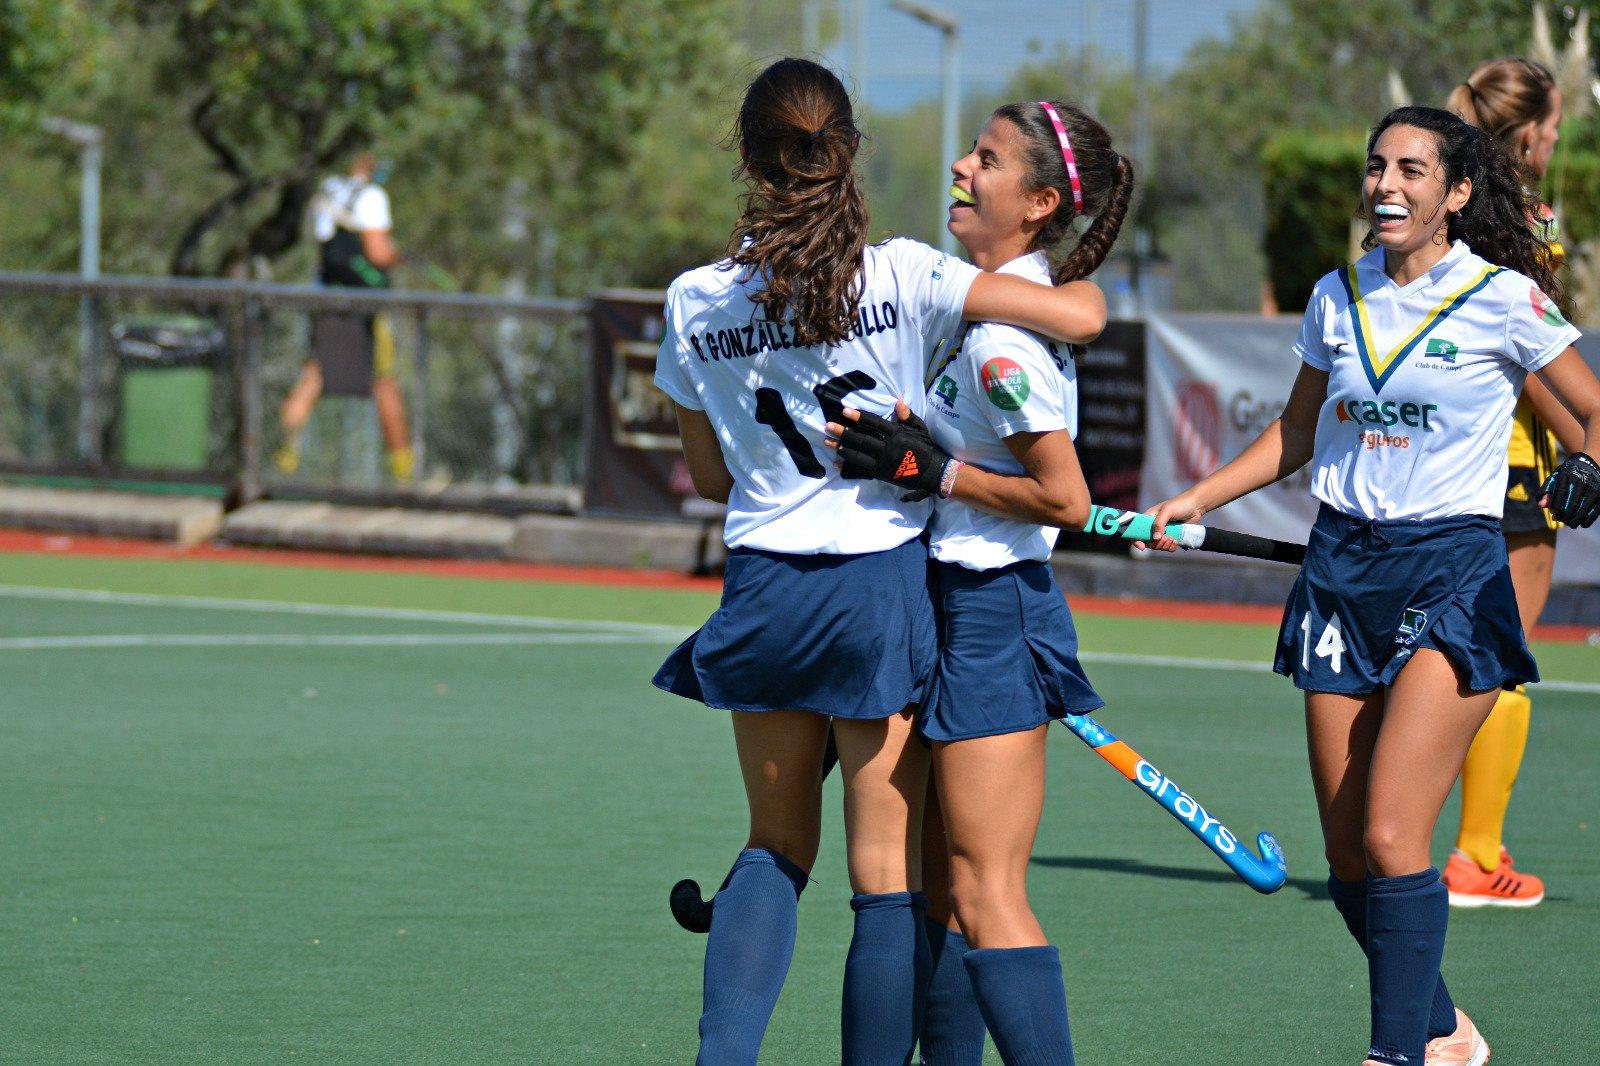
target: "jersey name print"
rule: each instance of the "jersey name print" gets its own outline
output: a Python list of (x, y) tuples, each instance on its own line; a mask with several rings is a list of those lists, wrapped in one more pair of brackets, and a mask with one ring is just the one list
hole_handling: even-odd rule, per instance
[[(785, 324), (758, 319), (738, 327), (710, 329), (701, 334), (690, 334), (689, 340), (701, 362), (705, 362), (745, 358), (770, 351), (785, 351), (798, 346), (791, 331)], [(853, 323), (845, 341), (868, 337), (897, 328), (900, 314), (895, 302), (886, 300), (874, 307), (858, 306), (853, 317)]]
[(757, 289), (744, 270), (724, 262), (681, 274), (668, 290), (663, 340), (657, 356), (656, 383), (677, 405), (705, 413), (717, 434), (733, 483), (723, 537), (728, 545), (795, 554), (857, 554), (891, 549), (920, 534), (928, 519), (929, 502), (902, 503), (900, 490), (877, 481), (840, 479), (832, 452), (823, 446), (826, 421), (839, 419), (844, 404), (888, 416), (900, 397), (921, 414), (926, 354), (936, 338), (955, 333), (976, 268), (914, 241), (898, 239), (864, 249), (860, 296), (849, 336), (837, 346), (798, 346), (790, 323), (767, 321), (750, 297)]
[(1294, 350), (1305, 363), (1329, 373), (1327, 395), (1318, 422), (1312, 468), (1312, 495), (1344, 513), (1363, 518), (1416, 520), (1466, 514), (1499, 517), (1503, 508), (1512, 413), (1527, 374), (1544, 366), (1576, 340), (1579, 332), (1529, 294), (1548, 300), (1526, 276), (1485, 262), (1460, 241), (1429, 272), (1402, 287), (1383, 272), (1383, 249), (1376, 249), (1351, 266), (1324, 277), (1315, 288)]

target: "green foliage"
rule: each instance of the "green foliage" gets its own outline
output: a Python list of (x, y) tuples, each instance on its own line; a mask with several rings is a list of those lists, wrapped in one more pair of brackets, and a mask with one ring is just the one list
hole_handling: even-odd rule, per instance
[[(579, 180), (584, 171), (626, 165), (635, 133), (666, 89), (688, 81), (722, 49), (714, 27), (730, 6), (723, 0), (534, 0), (486, 6), (465, 0), (260, 0), (246, 5), (206, 0), (122, 0), (121, 8), (134, 22), (163, 34), (175, 45), (157, 66), (161, 87), (187, 120), (226, 182), (178, 235), (170, 265), (175, 273), (224, 273), (282, 256), (297, 245), (305, 209), (318, 181), (358, 149), (373, 146), (392, 155), (427, 147), (450, 156), (457, 141), (495, 140), (484, 155), (506, 165), (468, 192), (503, 202), (507, 185), (538, 189)], [(413, 174), (427, 168), (413, 158)]]
[(0, 0), (0, 121), (18, 125), (34, 117), (32, 106), (45, 91), (52, 77), (62, 70), (90, 60), (92, 38), (87, 34), (88, 22), (77, 0)]
[(1351, 222), (1359, 205), (1365, 139), (1359, 130), (1339, 133), (1293, 132), (1273, 137), (1263, 148), (1260, 161), (1266, 196), (1265, 250), (1271, 287), (1281, 310), (1294, 313), (1303, 309), (1318, 278), (1348, 262)]
[(1545, 195), (1557, 209), (1564, 243), (1570, 248), (1581, 242), (1600, 238), (1600, 152), (1563, 149), (1557, 152), (1547, 176)]

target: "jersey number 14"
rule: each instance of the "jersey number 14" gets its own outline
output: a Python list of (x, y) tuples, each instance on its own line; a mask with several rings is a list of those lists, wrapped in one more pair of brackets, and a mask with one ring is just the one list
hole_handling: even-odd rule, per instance
[[(788, 412), (782, 396), (775, 388), (763, 387), (755, 390), (757, 422), (772, 428), (781, 441), (800, 474), (806, 477), (820, 479), (826, 477), (826, 471), (813, 452), (812, 446)], [(817, 385), (811, 390), (823, 412), (825, 421), (841, 421), (844, 399), (852, 393), (873, 388), (877, 385), (876, 380), (864, 371), (855, 370)]]
[[(1340, 674), (1342, 666), (1342, 660), (1346, 650), (1340, 630), (1340, 622), (1335, 613), (1330, 619), (1317, 642), (1314, 651), (1317, 656), (1328, 659), (1333, 673)], [(1311, 668), (1310, 658), (1313, 651), (1311, 644), (1311, 613), (1307, 611), (1302, 621), (1302, 668), (1308, 672)]]

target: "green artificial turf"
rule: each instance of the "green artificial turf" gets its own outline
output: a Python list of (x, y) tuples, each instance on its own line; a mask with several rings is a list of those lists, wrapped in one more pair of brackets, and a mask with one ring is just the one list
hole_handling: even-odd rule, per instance
[[(530, 629), (440, 619), (309, 615), (0, 595), (0, 986), (0, 1060), (39, 1063), (220, 1061), (683, 1063), (693, 1059), (703, 939), (680, 931), (667, 916), (665, 890), (682, 875), (714, 887), (743, 840), (743, 805), (725, 716), (654, 691), (646, 682), (669, 643), (597, 643), (606, 630), (574, 622), (558, 644), (426, 644)], [(1091, 663), (1109, 707), (1099, 717), (1245, 839), (1271, 828), (1289, 854), (1291, 883), (1269, 898), (1243, 887), (1179, 825), (1062, 729), (1052, 743), (1050, 796), (1030, 878), (1035, 908), (1064, 955), (1079, 1062), (1226, 1063), (1248, 1060), (1357, 1063), (1366, 1043), (1365, 967), (1320, 889), (1325, 873), (1304, 762), (1298, 696), (1284, 679), (1255, 672)], [(1508, 831), (1520, 866), (1548, 878), (1550, 898), (1533, 912), (1454, 912), (1446, 966), (1457, 1001), (1476, 1016), (1501, 1062), (1586, 1063), (1600, 1038), (1593, 959), (1600, 944), (1600, 871), (1595, 867), (1600, 727), (1592, 693), (1536, 693), (1533, 732)], [(694, 625), (715, 602), (711, 594), (302, 569), (246, 563), (90, 559), (0, 555), (0, 584)], [(838, 996), (850, 921), (835, 779), (821, 856), (800, 906), (800, 939), (763, 1062), (837, 1063)], [(1099, 652), (1262, 659), (1271, 629), (1084, 616), (1084, 645)], [(15, 647), (11, 637), (416, 637), (415, 646)], [(1569, 680), (1600, 682), (1595, 648), (1538, 648)]]

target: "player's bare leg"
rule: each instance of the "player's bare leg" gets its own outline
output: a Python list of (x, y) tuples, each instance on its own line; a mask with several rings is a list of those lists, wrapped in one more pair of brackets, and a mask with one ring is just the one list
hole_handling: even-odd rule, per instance
[(935, 744), (936, 778), (950, 842), (951, 890), (959, 922), (969, 944), (975, 948), (1039, 947), (1049, 942), (1028, 903), (1026, 883), (1028, 865), (1044, 804), (1046, 725), (1030, 731)]
[(1368, 872), (1363, 842), (1368, 774), (1382, 716), (1384, 697), (1382, 691), (1364, 696), (1309, 692), (1305, 695), (1307, 742), (1311, 773), (1324, 840), (1325, 852), (1331, 873), (1337, 880), (1349, 883), (1363, 882)]
[(750, 831), (745, 847), (773, 850), (808, 873), (814, 862), (820, 839), (821, 813), (821, 762), (829, 725), (826, 717), (803, 711), (769, 711), (757, 713), (732, 712), (735, 741), (749, 809)]
[(274, 457), (276, 464), (284, 473), (293, 473), (298, 469), (300, 461), (300, 434), (323, 391), (323, 378), (320, 365), (316, 360), (310, 360), (303, 364), (299, 377), (280, 407), (280, 418), (284, 433), (284, 443)]
[(391, 473), (397, 481), (409, 482), (414, 472), (409, 429), (405, 415), (403, 397), (397, 381), (392, 377), (376, 377), (372, 383), (372, 394), (387, 452), (390, 458)]
[(1378, 876), (1395, 876), (1429, 867), (1431, 837), (1439, 814), (1475, 735), (1493, 706), (1499, 690), (1474, 693), (1467, 690), (1450, 660), (1433, 648), (1418, 649), (1390, 688), (1372, 760), (1364, 838), (1369, 870)]
[(877, 721), (834, 720), (834, 728), (845, 792), (844, 812), (851, 886), (856, 893), (882, 893), (921, 891), (921, 820), (928, 779), (928, 754), (915, 736), (914, 716), (908, 711)]
[(923, 890), (928, 901), (925, 928), (932, 954), (932, 967), (919, 1046), (924, 1062), (975, 1064), (982, 1060), (986, 1035), (985, 1024), (963, 959), (970, 948), (956, 920), (950, 892), (950, 868), (949, 845), (936, 783), (930, 776), (924, 813), (921, 850)]

